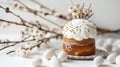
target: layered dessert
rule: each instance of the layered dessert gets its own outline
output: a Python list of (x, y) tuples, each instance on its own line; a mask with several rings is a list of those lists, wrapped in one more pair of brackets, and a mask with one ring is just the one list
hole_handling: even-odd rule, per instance
[(95, 46), (95, 38), (97, 33), (96, 29), (96, 25), (95, 24), (90, 22), (89, 20), (83, 19), (72, 19), (72, 20), (65, 24), (62, 31), (63, 35), (63, 39), (64, 41), (63, 45), (63, 49), (68, 55), (79, 56), (86, 56), (95, 54), (95, 49), (96, 51)]

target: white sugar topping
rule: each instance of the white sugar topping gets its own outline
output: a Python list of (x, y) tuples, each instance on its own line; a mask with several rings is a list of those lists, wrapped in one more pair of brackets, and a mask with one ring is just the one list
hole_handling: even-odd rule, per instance
[(97, 33), (96, 27), (95, 24), (92, 23), (87, 20), (81, 19), (73, 19), (73, 20), (69, 22), (66, 24), (65, 25), (63, 28), (62, 32), (64, 37), (68, 38), (72, 38), (76, 40), (81, 40), (91, 38), (95, 38), (95, 37)]

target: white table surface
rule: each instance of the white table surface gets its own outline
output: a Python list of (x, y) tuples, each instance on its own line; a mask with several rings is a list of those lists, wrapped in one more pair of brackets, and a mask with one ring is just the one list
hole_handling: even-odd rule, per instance
[[(12, 56), (2, 55), (4, 56), (0, 56), (0, 66), (3, 67), (34, 67), (31, 62), (32, 62), (32, 58), (23, 58), (16, 56)], [(113, 65), (109, 64), (106, 60), (103, 65), (99, 66), (97, 66), (92, 62), (94, 61), (86, 61), (76, 60), (72, 60), (68, 62), (63, 62), (62, 65), (64, 67), (118, 67), (116, 65), (112, 64)], [(42, 66), (43, 67), (50, 67), (50, 61), (49, 61), (45, 59), (42, 60), (44, 60)]]
[[(32, 64), (32, 58), (23, 58), (16, 56), (12, 56), (2, 55), (4, 56), (0, 56), (0, 66), (3, 67), (34, 67)], [(92, 62), (94, 61), (88, 61), (76, 60), (72, 60), (68, 62), (62, 62), (62, 66), (65, 67), (74, 67), (72, 66), (77, 67), (117, 67), (117, 66), (113, 64), (114, 65), (109, 64), (106, 60), (103, 65), (99, 66), (97, 66)], [(44, 60), (42, 66), (43, 67), (50, 67), (50, 61), (49, 61), (45, 59), (42, 60)]]

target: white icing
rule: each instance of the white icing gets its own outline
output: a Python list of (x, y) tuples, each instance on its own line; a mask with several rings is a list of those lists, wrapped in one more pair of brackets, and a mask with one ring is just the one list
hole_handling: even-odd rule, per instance
[(76, 40), (81, 40), (91, 38), (95, 38), (95, 37), (97, 33), (96, 27), (95, 24), (92, 23), (87, 20), (81, 19), (73, 19), (73, 20), (69, 22), (66, 24), (65, 25), (63, 28), (62, 32), (64, 37), (68, 38), (72, 38)]

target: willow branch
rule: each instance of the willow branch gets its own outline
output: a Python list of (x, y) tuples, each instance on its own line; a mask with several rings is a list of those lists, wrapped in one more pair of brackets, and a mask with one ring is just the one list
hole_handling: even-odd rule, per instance
[(29, 27), (32, 28), (30, 26), (23, 24), (12, 21), (7, 20), (3, 19), (0, 19), (1, 22), (4, 22), (17, 25), (22, 26)]
[[(36, 47), (40, 46), (42, 43), (46, 42), (51, 39), (55, 38), (62, 37), (62, 35), (55, 35), (57, 36), (53, 36), (46, 38), (45, 38), (38, 40), (37, 44), (31, 47), (32, 48), (28, 48), (24, 49), (26, 50), (30, 49), (31, 50)], [(10, 54), (16, 51), (14, 50), (8, 52), (5, 54)]]
[(15, 52), (15, 50), (13, 50), (8, 52), (5, 54), (9, 54)]
[(105, 29), (99, 28), (97, 28), (98, 35), (108, 33), (119, 33), (120, 31), (120, 29), (113, 31)]
[(23, 42), (31, 36), (29, 36), (27, 37), (22, 40), (18, 42), (15, 42), (14, 44), (6, 46), (2, 48), (0, 48), (0, 51), (13, 46), (17, 45), (19, 43)]
[(4, 42), (0, 42), (0, 44), (4, 44), (7, 43), (5, 44), (12, 43), (21, 43), (34, 41), (36, 39), (32, 39), (30, 40), (19, 41), (10, 41)]

